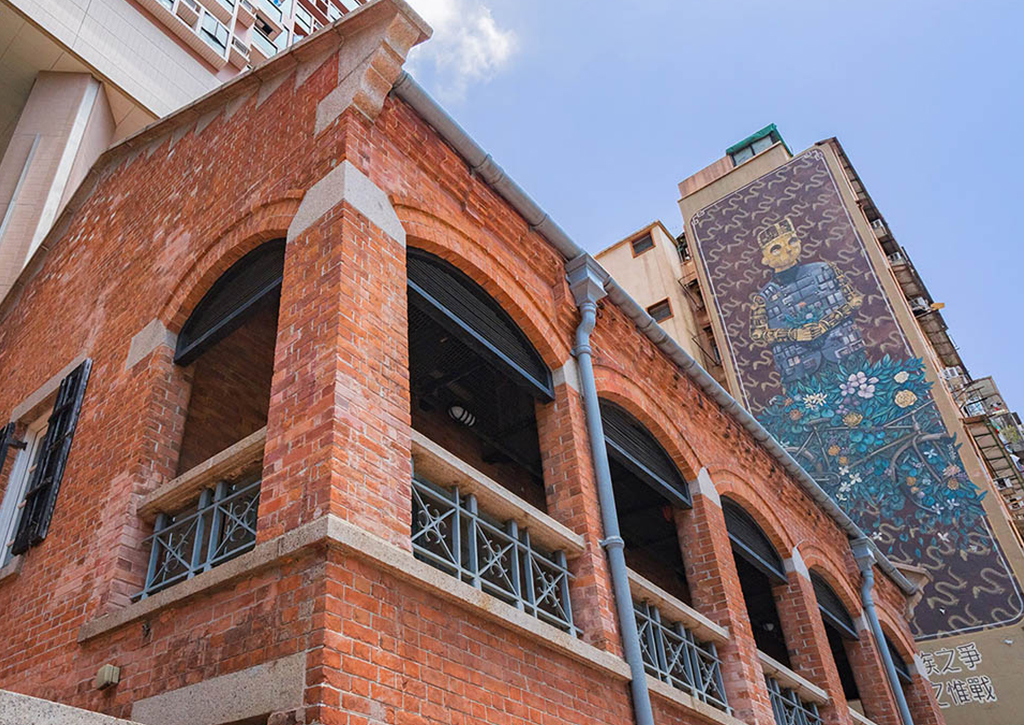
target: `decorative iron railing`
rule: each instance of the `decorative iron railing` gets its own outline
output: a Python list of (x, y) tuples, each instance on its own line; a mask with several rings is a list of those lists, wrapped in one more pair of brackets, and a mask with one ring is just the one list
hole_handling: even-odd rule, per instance
[(413, 483), (412, 542), (415, 557), (519, 609), (575, 636), (577, 631), (573, 623), (569, 592), (569, 577), (564, 551), (549, 553), (532, 546), (528, 530), (520, 530), (515, 520), (500, 524), (478, 510), (476, 496), (463, 496), (457, 487), (447, 490), (415, 477)]
[(766, 682), (772, 705), (776, 725), (821, 725), (822, 721), (815, 703), (802, 700), (794, 690), (784, 688), (774, 677), (766, 675)]
[(715, 643), (700, 641), (680, 623), (663, 620), (660, 610), (646, 602), (633, 601), (642, 655), (647, 672), (656, 678), (688, 693), (700, 700), (730, 713), (727, 702)]
[(197, 502), (174, 515), (158, 513), (153, 535), (146, 540), (152, 545), (144, 590), (136, 596), (143, 598), (210, 569), (253, 548), (255, 542), (261, 480), (243, 483), (219, 482), (215, 488), (203, 490)]

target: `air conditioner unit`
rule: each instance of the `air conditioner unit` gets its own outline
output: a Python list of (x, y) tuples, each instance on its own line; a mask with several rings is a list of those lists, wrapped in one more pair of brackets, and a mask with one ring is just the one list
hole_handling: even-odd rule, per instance
[(931, 307), (927, 301), (922, 295), (909, 299), (910, 306), (914, 312), (926, 312), (931, 311)]
[(890, 234), (886, 224), (883, 219), (879, 218), (872, 221), (871, 225), (875, 233), (876, 237), (880, 238), (889, 236)]
[(950, 366), (952, 367), (947, 367), (942, 370), (941, 375), (943, 379), (948, 380), (961, 376), (963, 372), (961, 366)]

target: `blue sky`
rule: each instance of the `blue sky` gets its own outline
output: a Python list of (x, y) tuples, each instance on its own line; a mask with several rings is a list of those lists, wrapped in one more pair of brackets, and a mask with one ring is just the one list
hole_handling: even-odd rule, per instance
[(993, 374), (1010, 406), (1024, 413), (1019, 275), (1021, 266), (1020, 168), (1024, 159), (1024, 64), (1019, 33), (1024, 11), (1013, 2), (785, 2), (654, 0), (626, 3), (574, 0), (410, 0), (436, 26), (435, 38), (412, 54), (414, 75), (582, 247), (594, 252), (657, 218), (673, 232), (681, 231), (677, 182), (721, 156), (727, 146), (774, 121), (794, 152), (830, 136), (838, 136), (899, 242), (907, 249), (935, 299), (947, 303), (943, 314), (973, 376)]

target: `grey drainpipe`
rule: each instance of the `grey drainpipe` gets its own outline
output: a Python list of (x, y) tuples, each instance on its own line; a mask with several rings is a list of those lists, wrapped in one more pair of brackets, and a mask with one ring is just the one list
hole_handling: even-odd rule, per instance
[(851, 542), (855, 558), (862, 574), (861, 599), (877, 648), (881, 654), (891, 689), (898, 706), (902, 722), (906, 725), (913, 725), (913, 720), (888, 647), (881, 629), (873, 601), (872, 591), (874, 584), (873, 566), (875, 558), (870, 542), (866, 537)]
[(591, 356), (590, 337), (596, 323), (597, 301), (605, 296), (599, 265), (588, 255), (580, 255), (566, 265), (571, 290), (581, 314), (581, 320), (577, 328), (573, 353), (577, 360), (580, 384), (584, 401), (585, 413), (605, 537), (601, 543), (607, 554), (625, 658), (631, 670), (631, 693), (637, 725), (654, 725), (653, 713), (640, 646), (624, 553), (624, 542), (620, 534), (604, 434)]

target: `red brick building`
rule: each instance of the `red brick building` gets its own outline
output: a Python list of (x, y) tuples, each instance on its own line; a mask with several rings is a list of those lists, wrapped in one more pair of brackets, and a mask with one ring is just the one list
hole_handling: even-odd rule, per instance
[[(912, 587), (859, 533), (786, 454), (602, 272), (401, 69), (406, 53), (430, 31), (401, 0), (376, 0), (272, 60), (109, 150), (100, 158), (0, 308), (0, 414), (12, 423), (3, 430), (0, 685), (3, 689), (143, 723), (853, 723), (899, 724), (898, 688), (916, 725), (942, 722), (903, 618)], [(40, 703), (8, 693), (0, 707), (30, 714)], [(276, 143), (282, 134), (307, 140), (301, 146)]]

